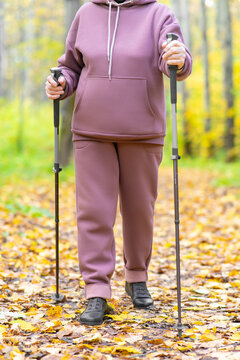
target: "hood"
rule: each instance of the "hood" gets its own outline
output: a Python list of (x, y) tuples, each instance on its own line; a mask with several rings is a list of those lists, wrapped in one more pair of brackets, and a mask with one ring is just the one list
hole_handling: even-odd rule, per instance
[(93, 3), (100, 4), (110, 5), (109, 4), (110, 1), (112, 4), (112, 6), (125, 6), (140, 5), (144, 5), (150, 3), (158, 1), (156, 0), (130, 0), (132, 1), (125, 0), (123, 3), (119, 4), (113, 0), (91, 0)]
[[(119, 3), (113, 0), (92, 0), (93, 3), (101, 5), (101, 4), (108, 5), (109, 9), (108, 14), (108, 31), (107, 52), (107, 59), (109, 66), (108, 72), (109, 80), (111, 80), (112, 65), (113, 59), (113, 52), (119, 21), (120, 11), (121, 7), (129, 7), (135, 5), (145, 5), (147, 4), (156, 2), (158, 0), (126, 0), (123, 2)], [(117, 7), (117, 12), (115, 20), (115, 25), (113, 35), (111, 41), (111, 11), (112, 7)]]

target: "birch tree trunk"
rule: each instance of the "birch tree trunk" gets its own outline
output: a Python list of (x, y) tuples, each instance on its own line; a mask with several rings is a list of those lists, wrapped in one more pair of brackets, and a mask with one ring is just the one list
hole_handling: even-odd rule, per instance
[(233, 59), (232, 36), (232, 23), (230, 9), (230, 0), (221, 0), (222, 2), (221, 6), (222, 6), (223, 21), (222, 28), (222, 46), (224, 54), (223, 68), (224, 74), (224, 94), (226, 102), (226, 111), (225, 134), (225, 144), (227, 152), (227, 161), (233, 161), (235, 157), (234, 150), (235, 141), (234, 132), (234, 99), (233, 76)]
[(0, 0), (0, 97), (2, 97), (4, 96), (4, 92), (5, 74), (5, 63), (6, 65), (5, 58), (6, 54), (5, 53), (5, 35), (4, 16), (4, 0)]
[[(181, 83), (182, 88), (183, 106), (183, 129), (184, 149), (184, 153), (189, 156), (192, 155), (192, 144), (189, 132), (189, 128), (188, 121), (185, 115), (187, 111), (187, 101), (189, 94), (186, 86), (186, 82), (185, 81)], [(191, 52), (191, 42), (190, 19), (189, 4), (189, 0), (181, 0), (180, 4), (181, 4), (182, 21), (181, 25), (185, 43), (189, 51)]]
[[(204, 92), (204, 96), (205, 118), (204, 123), (205, 121), (205, 131), (207, 135), (211, 129), (210, 107), (210, 99), (209, 78), (209, 68), (208, 53), (208, 49), (207, 28), (207, 20), (206, 7), (205, 0), (201, 0), (202, 23), (202, 28), (203, 50), (204, 72), (205, 81)], [(211, 149), (211, 144), (209, 144), (209, 145)]]
[(218, 0), (216, 3), (216, 38), (220, 38), (219, 37), (222, 31), (223, 14), (222, 9), (222, 0)]
[(33, 57), (34, 44), (35, 36), (34, 22), (35, 12), (35, 7), (34, 9), (35, 0), (29, 0), (28, 2), (27, 13), (27, 22), (25, 28), (25, 39), (26, 45), (24, 57), (25, 57), (25, 66), (27, 67), (25, 70), (25, 88), (24, 86), (25, 97), (28, 99), (33, 98), (34, 96), (33, 86), (32, 85), (34, 80), (34, 76), (30, 76), (34, 73), (33, 65), (32, 65), (34, 60)]
[[(171, 5), (172, 9), (180, 24), (184, 39), (187, 48), (191, 51), (191, 42), (190, 21), (189, 4), (189, 0), (171, 0)], [(189, 132), (189, 127), (187, 119), (185, 115), (187, 108), (187, 99), (189, 95), (187, 89), (185, 81), (178, 84), (179, 88), (182, 93), (183, 111), (183, 135), (184, 153), (188, 155), (192, 155), (192, 145)]]
[[(61, 113), (62, 117), (61, 118), (62, 122), (61, 127), (61, 136), (60, 157), (61, 165), (64, 166), (68, 165), (71, 159), (72, 153), (72, 143), (71, 122), (75, 96), (71, 96), (71, 97), (64, 100), (61, 105)], [(80, 4), (79, 0), (65, 0), (66, 16), (66, 36), (68, 31), (75, 16), (79, 8)]]
[[(19, 47), (17, 55), (19, 59), (18, 65), (15, 70), (15, 76), (18, 81), (16, 88), (18, 92), (18, 124), (16, 142), (18, 152), (22, 152), (24, 145), (23, 137), (25, 120), (25, 103), (26, 95), (25, 97), (26, 77), (26, 69), (25, 65), (27, 61), (25, 51)], [(25, 23), (26, 13), (26, 9), (22, 3), (19, 6), (17, 18), (19, 27), (19, 44), (25, 43), (26, 39), (26, 32)]]

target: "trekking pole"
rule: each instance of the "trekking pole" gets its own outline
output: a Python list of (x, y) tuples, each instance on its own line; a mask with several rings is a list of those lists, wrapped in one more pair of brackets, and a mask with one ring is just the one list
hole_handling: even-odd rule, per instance
[[(56, 302), (64, 300), (64, 295), (59, 294), (59, 173), (62, 169), (60, 168), (59, 159), (59, 99), (55, 99), (53, 102), (54, 116), (54, 144), (55, 154), (54, 165), (53, 170), (55, 174), (55, 226), (56, 248), (56, 294), (52, 294), (52, 299)], [(55, 67), (50, 69), (52, 73), (53, 78), (59, 85), (58, 80), (62, 73), (60, 68)]]
[[(175, 226), (176, 255), (176, 265), (177, 287), (177, 292), (178, 314), (178, 322), (177, 327), (179, 339), (182, 335), (181, 307), (181, 286), (180, 263), (180, 252), (179, 229), (179, 199), (178, 176), (178, 161), (180, 157), (178, 153), (177, 128), (177, 73), (178, 65), (168, 65), (170, 73), (170, 90), (171, 94), (172, 114), (172, 154), (171, 158), (173, 161), (174, 192)], [(167, 33), (167, 42), (169, 43), (174, 40), (178, 40), (178, 35), (171, 33)]]

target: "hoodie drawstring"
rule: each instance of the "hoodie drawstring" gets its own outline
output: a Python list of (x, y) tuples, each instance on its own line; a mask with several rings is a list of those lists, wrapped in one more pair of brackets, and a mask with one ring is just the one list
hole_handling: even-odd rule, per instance
[[(109, 80), (111, 80), (112, 64), (113, 54), (113, 50), (115, 42), (118, 25), (119, 20), (120, 10), (122, 3), (119, 4), (114, 2), (114, 5), (117, 6), (117, 13), (115, 22), (115, 26), (113, 36), (111, 45), (110, 46), (111, 28), (111, 16), (112, 2), (110, 1), (108, 1), (109, 7), (108, 26), (108, 35), (107, 52), (107, 56), (109, 64), (108, 74)], [(130, 1), (125, 1), (124, 4), (132, 3), (132, 0), (128, 0)]]
[(107, 51), (108, 63), (110, 59), (110, 40), (111, 24), (111, 10), (112, 4), (113, 3), (109, 2), (109, 9), (108, 24), (108, 38)]

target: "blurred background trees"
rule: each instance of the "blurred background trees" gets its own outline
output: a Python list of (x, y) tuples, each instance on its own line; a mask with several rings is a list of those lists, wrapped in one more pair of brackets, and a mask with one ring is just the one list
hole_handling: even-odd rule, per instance
[[(187, 156), (196, 157), (221, 157), (228, 161), (239, 160), (240, 156), (240, 27), (240, 0), (167, 0), (163, 2), (173, 10), (181, 25), (186, 44), (192, 53), (194, 61), (192, 76), (182, 83), (178, 83), (179, 95), (179, 130), (181, 151)], [(12, 117), (12, 133), (17, 151), (21, 153), (26, 145), (26, 133), (27, 123), (32, 110), (40, 106), (51, 124), (51, 102), (46, 98), (44, 86), (50, 67), (57, 65), (57, 59), (63, 54), (66, 35), (77, 9), (84, 3), (77, 0), (60, 0), (56, 2), (44, 0), (0, 0), (0, 108), (1, 124)], [(70, 126), (74, 97), (62, 102), (61, 156), (62, 164), (65, 165), (70, 161), (72, 148)], [(167, 138), (167, 147), (170, 143), (171, 133)], [(35, 126), (38, 132), (39, 123), (36, 119)], [(167, 91), (170, 82), (165, 81)], [(46, 126), (44, 122), (40, 120), (40, 126)], [(7, 106), (12, 112), (6, 112)], [(5, 129), (1, 128), (2, 137)]]

